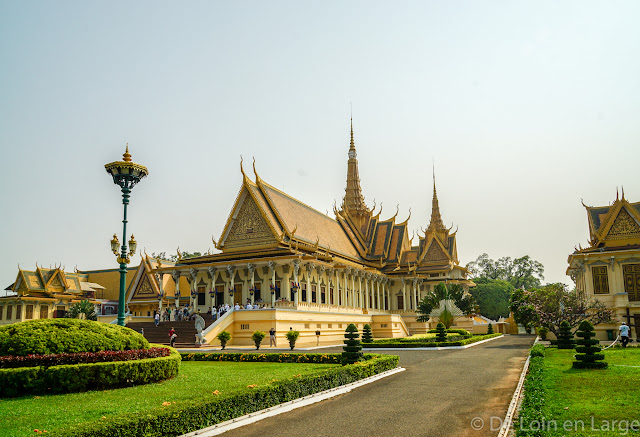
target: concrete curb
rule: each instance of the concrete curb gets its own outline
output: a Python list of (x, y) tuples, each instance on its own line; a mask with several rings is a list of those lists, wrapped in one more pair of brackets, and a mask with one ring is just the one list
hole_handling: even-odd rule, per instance
[[(513, 419), (520, 401), (523, 391), (524, 382), (527, 374), (530, 361), (530, 355), (529, 353), (523, 367), (518, 384), (515, 390), (498, 435), (497, 437), (505, 437), (509, 435), (513, 423)], [(532, 346), (536, 344), (540, 341), (540, 337), (537, 337)]]
[(400, 367), (348, 384), (330, 389), (325, 391), (313, 394), (246, 415), (183, 435), (183, 437), (192, 437), (199, 436), (206, 437), (218, 435), (231, 430), (237, 428), (274, 416), (305, 406), (319, 402), (341, 394), (347, 393), (356, 388), (376, 381), (383, 378), (407, 370), (403, 368)]
[(415, 350), (422, 351), (431, 351), (454, 350), (462, 350), (467, 349), (471, 347), (477, 346), (484, 343), (498, 339), (503, 338), (504, 334), (499, 336), (483, 340), (466, 345), (462, 346), (433, 347), (418, 347), (414, 348), (410, 347), (402, 348), (370, 348), (363, 345), (363, 350), (370, 351), (411, 351)]

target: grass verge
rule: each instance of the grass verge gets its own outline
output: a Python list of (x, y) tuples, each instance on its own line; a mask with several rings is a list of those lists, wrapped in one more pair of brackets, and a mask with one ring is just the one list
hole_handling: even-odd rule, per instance
[(189, 432), (303, 396), (347, 383), (396, 367), (399, 359), (393, 356), (371, 356), (369, 360), (353, 365), (265, 362), (230, 362), (211, 360), (206, 362), (182, 361), (179, 375), (174, 379), (154, 384), (120, 389), (60, 395), (38, 396), (1, 400), (0, 417), (0, 435), (12, 436), (33, 435), (35, 429), (46, 430), (56, 435), (79, 436), (172, 436)]
[(609, 365), (609, 369), (572, 369), (574, 350), (559, 350), (555, 348), (547, 348), (542, 356), (532, 357), (525, 385), (525, 393), (519, 415), (514, 425), (518, 436), (607, 436), (640, 435), (640, 390), (637, 385), (640, 378), (640, 349), (610, 349), (605, 351), (605, 358)]

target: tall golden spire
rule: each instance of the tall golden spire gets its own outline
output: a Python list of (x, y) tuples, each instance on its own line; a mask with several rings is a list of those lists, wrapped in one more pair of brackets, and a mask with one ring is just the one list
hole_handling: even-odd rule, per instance
[(446, 228), (443, 223), (439, 209), (439, 205), (437, 196), (435, 178), (435, 169), (433, 172), (433, 189), (432, 210), (430, 223), (428, 229), (429, 230), (441, 231), (446, 230)]
[(343, 199), (342, 210), (349, 214), (359, 228), (361, 228), (367, 224), (371, 212), (366, 206), (360, 185), (358, 168), (357, 153), (355, 147), (353, 129), (353, 123), (351, 117), (351, 133), (350, 146), (348, 154), (348, 165), (347, 182), (345, 190), (345, 195)]

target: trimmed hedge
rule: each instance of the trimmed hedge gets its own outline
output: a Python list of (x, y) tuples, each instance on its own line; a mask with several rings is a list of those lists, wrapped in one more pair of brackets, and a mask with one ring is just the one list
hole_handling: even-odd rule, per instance
[(455, 341), (435, 342), (408, 342), (396, 341), (395, 339), (385, 340), (377, 340), (372, 344), (363, 345), (366, 348), (407, 348), (430, 347), (462, 346), (480, 341), (491, 338), (502, 336), (504, 334), (497, 333), (491, 334), (482, 335)]
[(102, 362), (125, 361), (140, 359), (168, 356), (170, 353), (168, 349), (164, 347), (155, 347), (147, 349), (120, 351), (107, 351), (76, 353), (70, 353), (39, 355), (15, 356), (0, 356), (0, 368), (12, 368), (41, 366), (48, 367), (59, 365), (81, 364)]
[(533, 357), (544, 357), (546, 351), (544, 345), (540, 344), (535, 344), (530, 350), (530, 356)]
[[(468, 331), (464, 329), (448, 329), (447, 332), (449, 334), (455, 333), (464, 336), (471, 336), (471, 333)], [(437, 329), (432, 329), (427, 332), (429, 333), (437, 333)]]
[(97, 389), (105, 389), (137, 385), (160, 381), (174, 377), (178, 374), (181, 359), (179, 354), (174, 348), (170, 348), (170, 355), (165, 357), (126, 361), (106, 362), (87, 364), (62, 365), (47, 367), (40, 366), (5, 369), (0, 369), (0, 397), (12, 397), (30, 394), (47, 394), (76, 392)]
[[(529, 367), (524, 386), (524, 394), (518, 416), (514, 422), (517, 437), (528, 436), (541, 436), (546, 435), (546, 431), (543, 426), (540, 430), (526, 424), (534, 423), (541, 424), (545, 423), (545, 418), (543, 414), (545, 403), (544, 372), (544, 356), (534, 356), (534, 350), (538, 345), (531, 349), (531, 355)], [(518, 426), (521, 423), (526, 425), (523, 427)]]
[(50, 354), (92, 352), (103, 351), (149, 349), (149, 343), (142, 335), (126, 327), (87, 320), (63, 318), (59, 319), (41, 319), (11, 324), (0, 327), (0, 356), (24, 356), (33, 354), (44, 355)]
[[(300, 353), (240, 353), (181, 353), (182, 361), (220, 361), (243, 362), (270, 362), (293, 363), (337, 364), (341, 363), (341, 354), (324, 354), (314, 353), (310, 354)], [(367, 354), (368, 358), (364, 359), (371, 359), (375, 355)]]
[[(175, 436), (190, 432), (286, 402), (356, 381), (398, 367), (398, 356), (386, 355), (368, 355), (371, 359), (346, 366), (334, 367), (315, 375), (306, 375), (272, 383), (265, 386), (244, 389), (228, 396), (221, 395), (208, 398), (200, 398), (178, 405), (168, 405), (160, 411), (142, 415), (134, 413), (127, 414), (107, 421), (97, 421), (78, 426), (74, 425), (60, 431), (56, 434), (69, 437), (86, 436), (96, 437)], [(193, 359), (200, 360), (195, 354), (186, 354)], [(259, 356), (265, 354), (232, 354), (236, 355), (252, 355)]]

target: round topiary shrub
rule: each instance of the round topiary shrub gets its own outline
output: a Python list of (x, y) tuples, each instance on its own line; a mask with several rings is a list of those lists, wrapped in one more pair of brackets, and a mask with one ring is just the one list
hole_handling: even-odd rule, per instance
[(441, 322), (439, 322), (436, 327), (436, 342), (445, 342), (447, 338), (447, 331), (444, 324)]
[(562, 321), (559, 327), (558, 338), (556, 342), (558, 349), (575, 349), (575, 342), (573, 334), (571, 331), (571, 325), (566, 321)]
[(369, 324), (365, 324), (363, 328), (362, 341), (362, 343), (373, 343), (373, 336), (371, 327)]
[(129, 328), (94, 321), (62, 318), (63, 319), (43, 319), (16, 323), (0, 327), (0, 356), (6, 355), (23, 356), (34, 354), (44, 355), (49, 354), (91, 352), (146, 349), (150, 347), (149, 342), (140, 334)]

